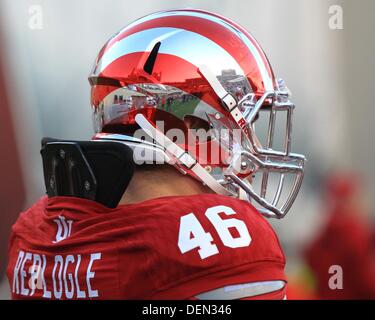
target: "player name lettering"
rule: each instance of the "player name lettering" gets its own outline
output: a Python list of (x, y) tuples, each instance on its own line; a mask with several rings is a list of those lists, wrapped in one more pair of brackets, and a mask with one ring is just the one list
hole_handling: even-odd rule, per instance
[(93, 270), (93, 266), (96, 261), (101, 259), (101, 253), (95, 253), (83, 255), (79, 254), (60, 255), (50, 256), (20, 250), (15, 265), (13, 274), (12, 291), (15, 294), (32, 297), (39, 297), (47, 299), (82, 299), (95, 298), (99, 297), (99, 290), (92, 288), (92, 282), (95, 278), (95, 273)]

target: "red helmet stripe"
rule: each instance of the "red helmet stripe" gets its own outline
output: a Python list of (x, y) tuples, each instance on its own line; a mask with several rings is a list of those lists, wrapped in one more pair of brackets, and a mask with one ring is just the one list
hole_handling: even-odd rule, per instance
[[(197, 33), (209, 39), (217, 44), (227, 51), (238, 63), (247, 77), (252, 87), (255, 92), (262, 92), (265, 90), (264, 77), (259, 71), (259, 66), (254, 66), (255, 60), (250, 50), (235, 32), (221, 25), (210, 20), (199, 17), (182, 15), (173, 15), (153, 19), (139, 23), (121, 32), (115, 37), (109, 41), (103, 53), (104, 54), (117, 42), (130, 35), (141, 31), (157, 27), (171, 27), (180, 28)], [(265, 55), (260, 50), (261, 63), (267, 66), (267, 78), (273, 78), (269, 75), (272, 74), (268, 66)], [(257, 43), (251, 38), (249, 38), (252, 43)], [(256, 46), (258, 52), (260, 47)], [(246, 37), (252, 37), (247, 34)]]
[[(144, 52), (136, 52), (122, 56), (110, 64), (99, 76), (104, 77), (118, 78), (123, 85), (146, 83), (155, 83), (173, 86), (183, 91), (196, 96), (208, 104), (222, 112), (220, 103), (216, 95), (206, 80), (199, 74), (196, 66), (181, 58), (170, 54), (159, 53), (155, 62), (152, 76), (147, 75), (143, 69), (134, 69), (133, 66), (138, 64), (138, 62), (143, 56)], [(116, 87), (108, 86), (96, 86), (95, 91), (95, 97), (92, 103), (96, 105), (105, 98), (108, 94), (117, 89)], [(177, 74), (180, 79), (175, 79)]]

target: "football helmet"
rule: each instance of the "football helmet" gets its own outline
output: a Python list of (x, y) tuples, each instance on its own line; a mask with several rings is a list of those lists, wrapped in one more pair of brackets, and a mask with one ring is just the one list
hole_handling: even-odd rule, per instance
[[(303, 176), (305, 159), (303, 155), (291, 153), (292, 114), (295, 107), (290, 100), (290, 93), (283, 81), (276, 79), (268, 59), (258, 43), (245, 29), (225, 17), (199, 10), (182, 9), (159, 12), (145, 16), (128, 25), (110, 39), (100, 51), (89, 79), (91, 86), (91, 103), (97, 140), (121, 141), (134, 148), (134, 162), (139, 163), (169, 163), (184, 174), (188, 174), (197, 179), (217, 193), (240, 198), (252, 202), (264, 216), (281, 218), (288, 212), (300, 188)], [(256, 127), (266, 114), (267, 124), (261, 127), (264, 137), (256, 131)], [(276, 139), (284, 141), (279, 151), (275, 146)], [(285, 122), (282, 131), (277, 124), (276, 118)]]

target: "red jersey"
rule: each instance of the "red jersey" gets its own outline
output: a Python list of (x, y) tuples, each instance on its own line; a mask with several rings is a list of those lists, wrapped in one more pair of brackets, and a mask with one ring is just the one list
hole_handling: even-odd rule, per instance
[(270, 225), (253, 206), (244, 201), (220, 195), (202, 194), (203, 195), (162, 197), (135, 204), (121, 205), (112, 210), (90, 200), (68, 197), (42, 198), (28, 210), (22, 213), (12, 229), (9, 248), (9, 262), (7, 271), (13, 298), (82, 299), (190, 299), (201, 293), (226, 286), (261, 281), (286, 280), (284, 272), (285, 258), (276, 235)]

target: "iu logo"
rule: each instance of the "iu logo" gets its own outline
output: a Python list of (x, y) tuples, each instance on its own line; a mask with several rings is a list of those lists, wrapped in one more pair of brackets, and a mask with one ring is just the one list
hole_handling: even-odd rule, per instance
[(56, 243), (57, 243), (67, 238), (71, 235), (71, 231), (73, 222), (73, 220), (66, 220), (64, 216), (58, 216), (58, 219), (54, 219), (53, 221), (57, 224), (57, 226), (56, 240), (51, 242)]

